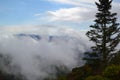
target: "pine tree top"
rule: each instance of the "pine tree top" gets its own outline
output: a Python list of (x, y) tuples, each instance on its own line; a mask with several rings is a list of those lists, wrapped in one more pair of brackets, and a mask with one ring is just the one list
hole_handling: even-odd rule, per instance
[(104, 11), (112, 9), (111, 8), (111, 4), (113, 0), (99, 0), (99, 2), (95, 2), (97, 6), (99, 11)]

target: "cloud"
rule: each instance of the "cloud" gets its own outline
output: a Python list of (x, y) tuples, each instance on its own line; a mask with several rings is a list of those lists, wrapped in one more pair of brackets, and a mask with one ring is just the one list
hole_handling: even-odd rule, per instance
[[(52, 25), (12, 25), (10, 26), (0, 26), (0, 35), (3, 34), (10, 34), (23, 33), (36, 33), (45, 34), (43, 35), (48, 34), (48, 31), (50, 32), (49, 33), (54, 33), (51, 31), (50, 30), (58, 30), (56, 29), (60, 27)], [(62, 27), (61, 26), (61, 28), (62, 28)]]
[(74, 7), (72, 8), (62, 8), (58, 10), (54, 11), (49, 11), (47, 12), (48, 18), (50, 21), (65, 21), (76, 22), (80, 22), (92, 19), (93, 17), (94, 19), (94, 15), (92, 14), (95, 14), (95, 10), (94, 10), (90, 8), (75, 7)]
[(112, 8), (112, 12), (113, 12), (117, 13), (117, 17), (119, 20), (120, 22), (120, 3), (114, 3)]
[[(0, 53), (7, 55), (10, 55), (12, 58), (12, 64), (19, 66), (20, 69), (16, 71), (13, 66), (13, 70), (14, 74), (16, 72), (21, 73), (29, 80), (45, 80), (43, 79), (49, 76), (50, 77), (55, 77), (56, 70), (55, 68), (56, 66), (60, 68), (61, 69), (65, 69), (61, 66), (65, 66), (68, 70), (70, 70), (76, 66), (80, 66), (83, 65), (83, 61), (81, 60), (84, 52), (87, 51), (89, 51), (91, 46), (94, 44), (92, 43), (91, 43), (85, 35), (86, 31), (79, 31), (69, 28), (62, 28), (49, 26), (12, 26), (9, 26), (1, 28), (0, 29), (3, 32), (1, 33), (0, 34)], [(38, 35), (42, 38), (40, 40), (36, 40), (30, 37), (23, 37), (15, 36), (15, 34), (21, 34), (19, 33), (30, 34)], [(49, 40), (49, 36), (53, 36), (53, 38), (51, 42)], [(8, 68), (8, 71), (12, 71)], [(16, 31), (14, 32), (13, 30), (15, 29)], [(42, 33), (46, 33), (45, 35)], [(55, 34), (50, 34), (53, 33)], [(14, 28), (16, 27), (16, 29)], [(12, 33), (11, 31), (12, 29)], [(79, 60), (79, 64), (78, 62)], [(118, 48), (119, 50), (119, 47)]]
[[(5, 27), (1, 29), (4, 33), (0, 34), (0, 52), (3, 54), (10, 54), (8, 55), (12, 56), (12, 64), (19, 66), (21, 69), (20, 73), (24, 74), (28, 79), (29, 80), (38, 80), (38, 78), (40, 78), (39, 80), (43, 80), (41, 79), (51, 75), (51, 73), (54, 77), (55, 75), (56, 70), (55, 70), (54, 66), (57, 66), (61, 68), (60, 66), (64, 65), (65, 66), (70, 70), (75, 66), (78, 65), (78, 55), (82, 56), (81, 57), (81, 59), (79, 56), (79, 61), (81, 61), (83, 53), (82, 55), (82, 53), (88, 50), (91, 44), (91, 43), (87, 43), (88, 39), (82, 34), (86, 33), (83, 31), (79, 32), (72, 29), (70, 29), (60, 28), (55, 30), (54, 28), (42, 27), (30, 26), (30, 28), (27, 26), (21, 26), (21, 28), (20, 27), (20, 26), (18, 27), (16, 32), (11, 32), (11, 30), (14, 30), (15, 26), (13, 27)], [(19, 37), (14, 35), (17, 34), (22, 33), (24, 32), (26, 34), (35, 34), (41, 36), (41, 40), (36, 40), (32, 38), (28, 37)], [(49, 42), (49, 37), (54, 30), (54, 34), (52, 34), (54, 37), (52, 41), (53, 42)], [(80, 62), (79, 65), (82, 65), (83, 63), (84, 62)], [(44, 32), (47, 35), (40, 34)], [(22, 31), (23, 30), (18, 31), (18, 29), (22, 29), (24, 30)], [(30, 29), (32, 27), (33, 31)], [(47, 31), (47, 33), (45, 32), (43, 31)], [(27, 30), (28, 27), (28, 32)], [(38, 30), (35, 29), (37, 28)], [(55, 35), (58, 34), (57, 36)], [(89, 46), (87, 45), (89, 44)], [(35, 32), (37, 33), (34, 33)], [(12, 34), (9, 34), (10, 33)]]
[(34, 14), (34, 16), (41, 16), (41, 14)]
[[(64, 4), (68, 4), (75, 5), (70, 7), (72, 8), (68, 8), (62, 7), (59, 9), (52, 11), (48, 11), (43, 15), (47, 17), (42, 17), (41, 19), (52, 22), (66, 22), (64, 21), (69, 22), (73, 22), (78, 23), (85, 22), (91, 20), (91, 21), (95, 19), (95, 14), (97, 13), (97, 9), (95, 3), (95, 1), (97, 2), (98, 0), (87, 0), (89, 1), (83, 0), (48, 0), (48, 1), (61, 3)], [(120, 17), (119, 4), (120, 3), (113, 2), (112, 12), (116, 12), (118, 13), (118, 17), (117, 15), (118, 19)]]

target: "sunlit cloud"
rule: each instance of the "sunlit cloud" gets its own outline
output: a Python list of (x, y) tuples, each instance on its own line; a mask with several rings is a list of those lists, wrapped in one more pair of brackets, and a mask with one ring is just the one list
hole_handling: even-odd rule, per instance
[[(91, 20), (91, 21), (95, 19), (95, 15), (97, 12), (97, 8), (95, 4), (95, 2), (99, 1), (97, 0), (91, 0), (87, 1), (83, 0), (50, 0), (48, 1), (61, 3), (63, 4), (67, 4), (74, 5), (73, 7), (67, 8), (61, 8), (53, 11), (51, 10), (45, 12), (47, 13), (44, 13), (44, 17), (41, 17), (41, 19), (43, 19), (47, 21), (53, 22), (57, 21), (57, 22), (61, 21), (60, 22), (62, 21), (63, 22), (67, 21), (65, 22), (73, 22), (78, 23), (85, 22)], [(118, 13), (117, 17), (119, 18), (120, 16), (120, 12), (119, 10), (120, 6), (119, 8), (119, 3), (113, 2), (112, 12)]]
[(92, 19), (93, 17), (94, 19), (94, 15), (91, 14), (94, 14), (95, 11), (91, 9), (78, 7), (73, 7), (75, 8), (64, 8), (54, 11), (48, 11), (47, 14), (51, 22), (52, 21), (67, 21), (76, 22), (80, 22)]

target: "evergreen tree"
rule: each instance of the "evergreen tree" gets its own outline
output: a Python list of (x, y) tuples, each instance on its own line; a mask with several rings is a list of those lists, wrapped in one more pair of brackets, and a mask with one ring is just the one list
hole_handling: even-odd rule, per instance
[[(95, 52), (98, 57), (99, 58), (95, 58), (93, 57), (97, 57), (93, 55), (94, 56), (89, 56), (93, 59), (91, 60), (95, 59), (93, 60), (99, 59), (98, 62), (99, 60), (101, 64), (105, 66), (106, 65), (108, 64), (111, 59), (117, 51), (116, 48), (120, 41), (120, 30), (119, 23), (116, 23), (117, 19), (116, 17), (117, 13), (111, 13), (111, 11), (110, 11), (112, 6), (111, 5), (111, 4), (113, 0), (99, 0), (99, 2), (96, 2), (97, 7), (98, 9), (98, 13), (96, 13), (96, 19), (94, 20), (95, 24), (90, 26), (91, 30), (86, 33), (86, 34), (89, 38), (91, 42), (92, 40), (95, 44), (96, 45), (91, 47), (93, 51), (92, 53), (88, 53), (88, 56), (94, 53), (95, 55)], [(90, 60), (89, 58), (88, 60)], [(87, 61), (87, 58), (86, 59)]]

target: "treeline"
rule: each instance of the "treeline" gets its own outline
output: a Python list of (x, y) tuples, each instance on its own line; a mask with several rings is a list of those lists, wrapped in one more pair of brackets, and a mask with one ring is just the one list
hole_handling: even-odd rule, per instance
[[(99, 66), (93, 65), (95, 66), (91, 65), (93, 66), (86, 64), (84, 66), (73, 68), (71, 72), (65, 75), (60, 76), (56, 79), (59, 80), (120, 80), (120, 57), (119, 55), (119, 59), (118, 61), (118, 57), (115, 61), (115, 62), (113, 61), (111, 62), (114, 62), (114, 63), (112, 63), (107, 66), (103, 68)], [(116, 62), (116, 61), (119, 62), (119, 64), (116, 64)]]

